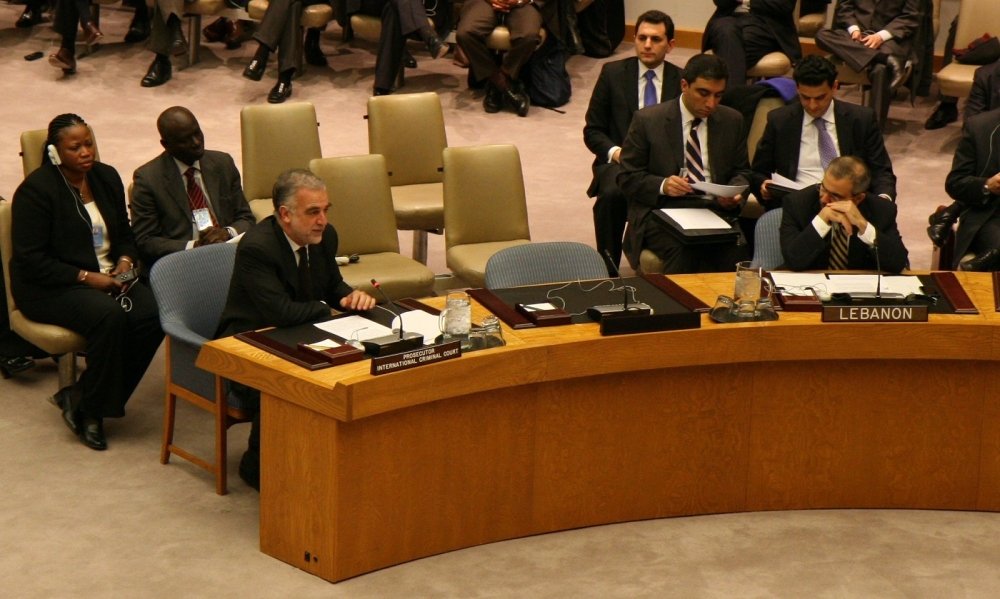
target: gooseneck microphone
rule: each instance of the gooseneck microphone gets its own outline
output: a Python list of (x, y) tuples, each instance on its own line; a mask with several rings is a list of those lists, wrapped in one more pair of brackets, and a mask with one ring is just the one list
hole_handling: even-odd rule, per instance
[(606, 248), (603, 253), (604, 257), (609, 269), (622, 288), (623, 294), (623, 301), (621, 305), (615, 304), (598, 305), (592, 306), (587, 309), (587, 313), (590, 318), (595, 321), (602, 321), (604, 318), (629, 315), (630, 316), (643, 316), (651, 314), (652, 310), (650, 306), (639, 301), (631, 306), (629, 304), (629, 287), (625, 285), (624, 281), (619, 270), (615, 265), (609, 253)]
[(366, 352), (373, 356), (381, 356), (413, 350), (423, 346), (423, 335), (416, 333), (404, 334), (402, 314), (397, 306), (380, 285), (373, 277), (370, 281), (373, 286), (391, 308), (379, 307), (399, 318), (399, 329), (398, 334), (392, 334), (366, 340), (362, 342)]
[(403, 323), (403, 317), (398, 307), (386, 293), (380, 284), (376, 279), (372, 278), (370, 281), (372, 285), (383, 298), (391, 309), (388, 310), (396, 316), (399, 320), (399, 332), (398, 330), (399, 339), (403, 339), (404, 334)]
[(620, 271), (614, 263), (608, 250), (604, 249), (603, 254), (609, 268), (613, 276), (617, 278), (620, 285), (621, 285), (623, 293), (623, 302), (622, 311), (628, 311), (628, 290), (623, 281)]

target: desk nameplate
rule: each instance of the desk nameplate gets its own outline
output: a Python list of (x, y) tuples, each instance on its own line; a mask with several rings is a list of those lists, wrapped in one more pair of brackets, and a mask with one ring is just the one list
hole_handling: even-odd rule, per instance
[(822, 322), (928, 322), (928, 309), (926, 305), (855, 305), (835, 306), (824, 306), (822, 312)]
[(461, 357), (461, 342), (457, 340), (445, 343), (423, 347), (410, 351), (384, 356), (372, 358), (370, 375), (375, 376), (408, 369), (433, 363)]

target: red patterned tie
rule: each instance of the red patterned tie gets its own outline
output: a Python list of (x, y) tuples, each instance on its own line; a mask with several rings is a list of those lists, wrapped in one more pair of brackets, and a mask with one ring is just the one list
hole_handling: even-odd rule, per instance
[[(187, 191), (192, 212), (199, 209), (208, 209), (206, 199), (202, 190), (195, 178), (196, 168), (190, 167), (185, 171), (185, 175), (187, 182)], [(212, 218), (213, 225), (217, 225), (214, 215), (209, 211)]]

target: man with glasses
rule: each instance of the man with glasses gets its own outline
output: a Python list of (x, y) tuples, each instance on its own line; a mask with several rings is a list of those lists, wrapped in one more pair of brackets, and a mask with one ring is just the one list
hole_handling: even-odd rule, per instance
[(781, 247), (786, 267), (795, 270), (876, 270), (881, 265), (880, 271), (899, 273), (906, 267), (908, 254), (897, 228), (895, 203), (868, 192), (871, 179), (867, 166), (858, 158), (846, 156), (834, 159), (826, 170), (821, 183), (789, 194), (784, 200), (780, 235)]

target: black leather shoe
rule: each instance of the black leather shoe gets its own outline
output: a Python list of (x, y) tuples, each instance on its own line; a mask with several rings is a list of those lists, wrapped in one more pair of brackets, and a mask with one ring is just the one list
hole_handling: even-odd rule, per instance
[(292, 84), (279, 81), (270, 91), (267, 98), (268, 103), (277, 104), (282, 103), (292, 95)]
[(939, 223), (931, 224), (927, 229), (928, 236), (934, 245), (942, 248), (954, 231), (951, 224)]
[(890, 82), (889, 86), (891, 91), (895, 91), (899, 87), (909, 78), (912, 68), (909, 62), (904, 65), (900, 58), (894, 55), (889, 55), (886, 62), (890, 71), (889, 76)]
[(80, 422), (79, 437), (83, 444), (92, 449), (100, 451), (107, 449), (107, 443), (103, 429), (103, 425), (100, 419), (85, 418)]
[(148, 19), (135, 16), (132, 20), (124, 39), (125, 43), (136, 43), (144, 41), (150, 36), (150, 24)]
[(170, 37), (170, 41), (169, 50), (171, 55), (176, 56), (186, 55), (188, 48), (188, 43), (184, 36), (180, 20), (171, 16), (168, 26)]
[(404, 67), (411, 69), (417, 68), (417, 61), (409, 51), (410, 50), (404, 50), (402, 62)]
[(426, 41), (426, 46), (428, 51), (432, 58), (437, 59), (443, 58), (447, 54), (450, 49), (449, 45), (436, 36), (433, 36)]
[(996, 271), (998, 266), (1000, 266), (1000, 249), (989, 249), (977, 255), (973, 258), (959, 265), (959, 270), (965, 271), (984, 272), (991, 272)]
[(934, 130), (942, 128), (951, 123), (956, 121), (958, 117), (958, 112), (956, 103), (952, 102), (941, 102), (927, 120), (924, 126), (925, 130)]
[(265, 73), (267, 58), (262, 59), (254, 57), (249, 64), (244, 70), (242, 74), (245, 78), (255, 81), (260, 81)]
[(171, 79), (172, 75), (172, 66), (168, 57), (162, 56), (157, 56), (151, 64), (147, 72), (140, 82), (141, 87), (154, 87), (162, 85)]
[(94, 23), (88, 23), (82, 27), (83, 33), (82, 42), (89, 48), (95, 46), (105, 36)]
[(81, 397), (81, 391), (77, 385), (71, 385), (61, 389), (54, 395), (49, 398), (50, 402), (61, 410), (64, 422), (72, 432), (78, 433), (79, 427), (79, 415), (77, 410)]
[(49, 64), (62, 70), (65, 75), (73, 75), (76, 71), (76, 61), (72, 50), (60, 47), (56, 53), (49, 55), (48, 60)]
[(35, 363), (32, 358), (24, 356), (16, 356), (14, 357), (0, 357), (0, 374), (4, 379), (8, 379), (13, 375), (30, 369), (34, 367)]
[(238, 469), (239, 477), (249, 486), (259, 492), (260, 488), (260, 475), (259, 454), (253, 452), (248, 450), (242, 456)]
[(516, 91), (512, 86), (502, 94), (504, 104), (513, 110), (518, 116), (523, 117), (527, 116), (530, 105), (530, 100), (527, 94)]
[(40, 10), (36, 11), (29, 7), (27, 7), (15, 22), (15, 26), (19, 28), (28, 28), (33, 26), (42, 22), (42, 14)]
[(491, 83), (486, 83), (486, 93), (483, 100), (483, 104), (485, 112), (490, 113), (496, 113), (501, 110), (503, 103), (503, 93), (496, 86)]

